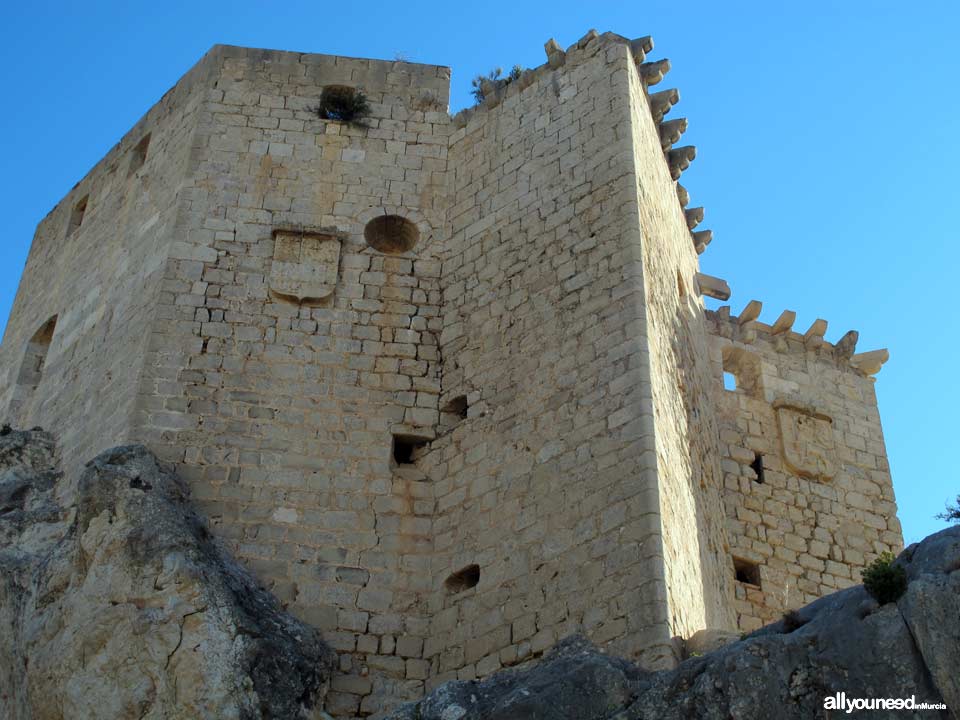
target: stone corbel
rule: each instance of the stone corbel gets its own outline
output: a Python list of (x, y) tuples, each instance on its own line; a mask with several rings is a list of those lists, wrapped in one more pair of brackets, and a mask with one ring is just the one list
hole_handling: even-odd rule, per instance
[(886, 348), (852, 355), (851, 364), (862, 372), (867, 375), (873, 375), (879, 372), (883, 365), (889, 358), (889, 352)]
[(679, 91), (676, 89), (670, 89), (657, 92), (649, 95), (649, 102), (653, 119), (655, 123), (659, 125), (671, 108), (679, 102)]
[(713, 234), (712, 230), (704, 230), (691, 233), (695, 249), (698, 255), (703, 253), (712, 240)]
[(693, 230), (704, 218), (704, 207), (697, 207), (695, 208), (689, 208), (684, 211), (685, 219), (688, 229)]
[(695, 278), (696, 283), (699, 294), (723, 301), (728, 300), (732, 294), (729, 286), (725, 280), (702, 273), (696, 273)]
[(652, 86), (660, 83), (671, 67), (669, 59), (662, 59), (660, 60), (644, 63), (638, 66), (641, 77), (644, 83), (648, 86)]
[(683, 147), (672, 149), (667, 154), (667, 161), (672, 180), (678, 180), (683, 172), (687, 169), (696, 156), (696, 148), (693, 146), (683, 146)]
[(666, 152), (677, 142), (679, 141), (683, 133), (687, 130), (688, 122), (686, 118), (680, 118), (662, 122), (659, 127), (659, 133), (662, 150)]

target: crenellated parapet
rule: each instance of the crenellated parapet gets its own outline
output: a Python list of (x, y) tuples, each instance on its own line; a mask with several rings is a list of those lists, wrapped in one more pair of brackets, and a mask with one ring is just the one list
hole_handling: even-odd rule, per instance
[[(650, 92), (648, 89), (648, 101), (652, 118), (658, 129), (662, 148), (671, 179), (675, 181), (678, 200), (685, 213), (693, 244), (698, 254), (702, 254), (712, 240), (712, 230), (703, 230), (694, 232), (694, 228), (702, 222), (704, 214), (703, 207), (686, 210), (690, 200), (688, 191), (679, 182), (680, 178), (696, 157), (696, 148), (692, 146), (676, 146), (688, 126), (687, 118), (666, 119), (666, 115), (679, 103), (680, 95), (676, 88)], [(649, 88), (660, 83), (671, 68), (670, 60), (665, 59), (651, 61), (638, 60), (638, 70), (645, 87)], [(652, 38), (643, 38), (646, 42), (646, 50), (642, 60), (653, 47)]]
[[(762, 309), (762, 301), (750, 300), (737, 316), (733, 314), (729, 305), (720, 307), (717, 311), (707, 311), (706, 316), (714, 334), (733, 341), (749, 345), (760, 341), (768, 343), (777, 351), (783, 353), (799, 353), (814, 352), (823, 358), (833, 358), (839, 367), (845, 365), (865, 376), (876, 375), (889, 358), (889, 350), (881, 349), (858, 353), (855, 348), (860, 334), (855, 330), (848, 331), (834, 344), (824, 339), (829, 325), (827, 320), (818, 318), (801, 333), (793, 328), (797, 313), (791, 310), (784, 310), (771, 325), (759, 320)], [(719, 297), (725, 293), (729, 299), (729, 288), (723, 280), (700, 274), (698, 280), (702, 294), (713, 297)], [(717, 292), (718, 287), (726, 288), (726, 293)]]

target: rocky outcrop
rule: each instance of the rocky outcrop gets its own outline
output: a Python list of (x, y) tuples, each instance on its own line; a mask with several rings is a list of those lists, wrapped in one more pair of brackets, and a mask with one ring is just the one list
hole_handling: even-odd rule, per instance
[(56, 502), (63, 477), (56, 471), (54, 439), (42, 431), (18, 432), (5, 428), (0, 434), (0, 717), (21, 720), (73, 718), (147, 719), (198, 718), (318, 718), (335, 657), (312, 629), (293, 618), (211, 539), (203, 521), (189, 509), (186, 487), (143, 446), (115, 447), (88, 463), (69, 507)]
[(727, 720), (803, 719), (847, 716), (843, 709), (825, 711), (825, 698), (844, 691), (847, 698), (915, 698), (917, 703), (946, 703), (951, 710), (871, 710), (853, 715), (872, 718), (957, 717), (960, 703), (960, 526), (940, 532), (905, 550), (898, 559), (908, 575), (908, 591), (895, 603), (879, 606), (860, 585), (827, 596), (778, 622), (704, 656), (690, 658), (674, 670), (647, 674), (625, 660), (604, 655), (582, 638), (571, 638), (557, 645), (547, 657), (530, 667), (502, 672), (483, 680), (445, 683), (419, 702), (399, 709), (390, 717), (396, 720)]

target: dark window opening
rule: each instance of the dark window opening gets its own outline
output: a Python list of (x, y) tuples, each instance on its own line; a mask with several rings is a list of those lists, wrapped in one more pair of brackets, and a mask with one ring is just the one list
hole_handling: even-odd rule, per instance
[(462, 419), (466, 419), (468, 415), (468, 403), (466, 395), (461, 395), (454, 398), (447, 403), (442, 410), (441, 412), (453, 414)]
[(760, 569), (758, 564), (739, 558), (734, 557), (733, 560), (736, 580), (739, 582), (761, 587)]
[(402, 465), (413, 464), (420, 455), (422, 450), (428, 442), (422, 438), (400, 435), (393, 436), (393, 458), (396, 463)]
[(756, 478), (753, 480), (759, 484), (764, 483), (764, 474), (763, 457), (760, 453), (756, 453), (753, 461), (750, 465), (751, 469), (756, 473)]
[(447, 590), (452, 594), (457, 594), (474, 587), (479, 583), (480, 575), (480, 569), (478, 564), (472, 564), (450, 575), (444, 583)]
[(88, 205), (89, 196), (87, 195), (82, 198), (74, 207), (71, 213), (68, 226), (67, 235), (71, 235), (81, 227)]
[(368, 222), (364, 230), (364, 236), (367, 243), (374, 249), (384, 253), (395, 254), (407, 252), (413, 249), (419, 239), (419, 230), (413, 222), (399, 215), (381, 215)]
[(131, 153), (130, 164), (128, 172), (128, 176), (132, 175), (143, 166), (146, 160), (151, 137), (149, 134), (141, 139)]
[(33, 389), (39, 385), (47, 355), (53, 339), (57, 320), (57, 316), (53, 316), (35, 333), (28, 344), (18, 377), (18, 384)]

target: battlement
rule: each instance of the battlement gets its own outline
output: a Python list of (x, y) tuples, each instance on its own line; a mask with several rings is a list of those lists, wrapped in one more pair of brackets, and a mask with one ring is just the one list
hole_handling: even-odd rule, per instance
[(742, 344), (749, 345), (759, 341), (768, 344), (780, 353), (804, 353), (814, 351), (822, 358), (831, 357), (837, 365), (870, 376), (877, 374), (889, 357), (888, 349), (880, 349), (857, 353), (856, 349), (859, 333), (855, 330), (848, 331), (835, 344), (825, 340), (828, 324), (827, 320), (817, 319), (802, 333), (793, 330), (796, 314), (793, 310), (784, 310), (772, 324), (765, 324), (759, 320), (763, 303), (752, 299), (737, 316), (731, 315), (731, 306), (722, 306), (717, 311), (706, 311), (706, 317), (711, 326), (711, 331), (717, 335)]

